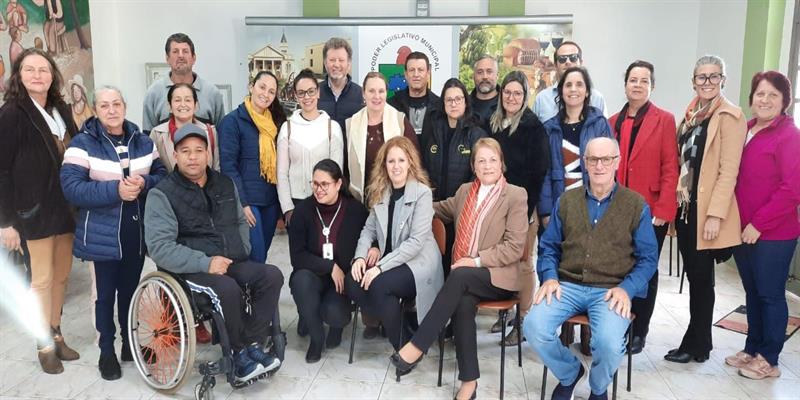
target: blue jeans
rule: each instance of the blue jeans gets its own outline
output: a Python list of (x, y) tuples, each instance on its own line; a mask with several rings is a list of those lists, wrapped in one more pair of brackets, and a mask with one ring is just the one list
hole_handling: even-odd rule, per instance
[(250, 242), (252, 247), (250, 255), (250, 260), (258, 263), (265, 263), (267, 258), (268, 251), (271, 245), (280, 213), (280, 207), (277, 202), (269, 206), (261, 206), (249, 205), (256, 219), (256, 225), (250, 228)]
[(791, 261), (798, 240), (759, 240), (753, 245), (743, 244), (734, 249), (734, 256), (746, 295), (748, 331), (744, 351), (751, 355), (760, 354), (773, 366), (778, 365), (778, 358), (784, 344), (786, 327), (788, 320), (788, 310), (785, 294), (785, 287)]
[(608, 308), (608, 303), (603, 299), (608, 289), (587, 286), (565, 282), (561, 282), (561, 301), (553, 298), (551, 304), (547, 304), (546, 299), (531, 308), (522, 325), (523, 333), (529, 344), (543, 362), (559, 380), (562, 385), (569, 385), (574, 382), (579, 371), (580, 362), (570, 350), (561, 344), (558, 335), (559, 328), (566, 320), (575, 315), (584, 313), (588, 314), (592, 333), (591, 340), (592, 363), (589, 382), (592, 393), (599, 395), (606, 391), (625, 353), (626, 335), (630, 320), (620, 316)]

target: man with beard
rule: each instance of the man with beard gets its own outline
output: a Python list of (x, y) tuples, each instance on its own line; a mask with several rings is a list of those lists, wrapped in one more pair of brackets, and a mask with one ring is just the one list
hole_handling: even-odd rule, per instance
[(205, 123), (216, 125), (221, 120), (225, 113), (222, 95), (215, 85), (199, 77), (192, 69), (196, 61), (195, 47), (191, 39), (185, 33), (175, 33), (168, 37), (165, 47), (166, 60), (171, 69), (170, 73), (152, 83), (145, 95), (142, 126), (143, 131), (148, 132), (154, 127), (167, 120), (170, 115), (167, 98), (168, 89), (176, 84), (185, 83), (192, 85), (197, 93), (197, 106), (196, 115), (197, 119)]
[(497, 85), (498, 73), (498, 61), (493, 57), (488, 55), (484, 55), (473, 64), (473, 79), (475, 87), (470, 95), (473, 114), (479, 118), (481, 125), (485, 125), (497, 107), (497, 98), (499, 91), (499, 86)]

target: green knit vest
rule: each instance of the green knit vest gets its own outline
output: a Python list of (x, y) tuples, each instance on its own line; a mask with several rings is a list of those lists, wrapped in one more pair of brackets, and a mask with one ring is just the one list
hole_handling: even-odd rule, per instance
[(618, 285), (635, 265), (633, 235), (639, 224), (641, 213), (645, 203), (640, 195), (624, 187), (618, 185), (608, 208), (600, 220), (592, 228), (589, 219), (585, 187), (575, 188), (564, 193), (559, 201), (559, 216), (562, 223), (563, 238), (561, 260), (558, 271), (560, 280), (600, 287), (613, 287)]

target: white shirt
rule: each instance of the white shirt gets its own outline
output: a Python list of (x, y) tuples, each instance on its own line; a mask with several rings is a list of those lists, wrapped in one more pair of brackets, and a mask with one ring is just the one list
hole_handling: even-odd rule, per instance
[(48, 114), (46, 110), (42, 107), (34, 100), (32, 99), (33, 103), (42, 115), (50, 130), (52, 134), (56, 136), (59, 140), (63, 140), (64, 136), (66, 132), (66, 125), (64, 121), (55, 107), (52, 109), (53, 115)]

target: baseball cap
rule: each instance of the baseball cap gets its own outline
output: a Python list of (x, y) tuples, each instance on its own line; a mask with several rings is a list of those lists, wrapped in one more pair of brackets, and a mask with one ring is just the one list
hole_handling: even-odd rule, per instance
[(181, 141), (186, 138), (192, 136), (198, 137), (204, 140), (207, 145), (208, 141), (207, 132), (206, 134), (205, 130), (191, 123), (187, 123), (176, 131), (173, 137), (173, 143), (176, 145)]

